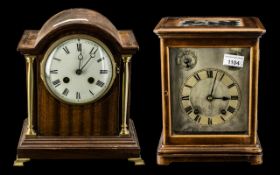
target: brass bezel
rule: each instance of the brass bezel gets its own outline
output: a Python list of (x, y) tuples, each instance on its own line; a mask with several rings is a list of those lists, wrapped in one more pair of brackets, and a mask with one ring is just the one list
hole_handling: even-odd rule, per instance
[[(92, 103), (97, 101), (101, 99), (111, 88), (113, 84), (116, 77), (116, 63), (113, 55), (109, 48), (101, 41), (97, 38), (89, 35), (83, 34), (70, 34), (72, 35), (68, 35), (61, 38), (52, 43), (45, 53), (43, 57), (43, 59), (40, 64), (40, 75), (43, 82), (48, 91), (58, 100), (64, 103), (72, 105), (83, 105)], [(112, 76), (109, 85), (108, 85), (106, 90), (98, 97), (91, 101), (83, 103), (75, 103), (67, 101), (63, 99), (62, 99), (53, 92), (49, 86), (46, 79), (45, 69), (46, 67), (46, 63), (48, 59), (49, 56), (53, 50), (54, 49), (60, 44), (66, 41), (75, 38), (77, 38), (86, 39), (94, 42), (101, 46), (106, 52), (109, 56), (109, 58), (112, 64)]]

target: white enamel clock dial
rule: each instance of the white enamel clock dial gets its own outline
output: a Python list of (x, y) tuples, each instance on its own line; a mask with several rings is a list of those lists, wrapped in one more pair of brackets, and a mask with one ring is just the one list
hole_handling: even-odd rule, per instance
[(58, 99), (64, 102), (74, 104), (81, 104), (93, 102), (105, 95), (111, 86), (113, 82), (115, 74), (115, 65), (112, 54), (105, 44), (104, 44), (95, 38), (84, 35), (72, 35), (61, 39), (54, 43), (47, 52), (44, 59), (45, 61), (42, 70), (44, 69), (43, 78), (44, 79), (49, 91)]

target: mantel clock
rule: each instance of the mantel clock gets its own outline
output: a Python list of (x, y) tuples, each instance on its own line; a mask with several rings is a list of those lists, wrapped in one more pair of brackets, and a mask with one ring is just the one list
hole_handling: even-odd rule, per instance
[(259, 39), (265, 30), (258, 18), (252, 17), (168, 17), (162, 19), (153, 31), (160, 37), (161, 61), (162, 97), (162, 107), (163, 129), (157, 152), (157, 164), (168, 164), (172, 162), (221, 161), (247, 161), (253, 164), (262, 164), (262, 149), (257, 133), (258, 78), (259, 68)]
[(14, 165), (22, 166), (23, 162), (33, 159), (102, 159), (106, 158), (127, 159), (134, 161), (136, 165), (144, 163), (140, 157), (140, 149), (134, 125), (129, 115), (130, 91), (130, 63), (132, 55), (138, 50), (137, 42), (132, 31), (128, 30), (118, 30), (106, 17), (95, 11), (87, 9), (69, 9), (56, 14), (45, 23), (40, 30), (26, 30), (23, 35), (18, 45), (18, 50), (25, 56), (26, 64), (28, 111), (28, 116), (24, 123), (17, 150), (17, 158)]

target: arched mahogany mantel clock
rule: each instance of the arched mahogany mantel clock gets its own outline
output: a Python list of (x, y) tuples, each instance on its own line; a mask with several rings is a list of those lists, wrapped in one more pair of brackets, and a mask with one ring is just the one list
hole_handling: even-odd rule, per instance
[(23, 35), (18, 45), (18, 50), (25, 56), (26, 64), (28, 111), (28, 116), (24, 123), (17, 150), (17, 158), (14, 163), (15, 166), (23, 166), (23, 163), (32, 159), (100, 159), (107, 158), (128, 159), (133, 161), (137, 164), (143, 164), (140, 154), (140, 149), (134, 125), (129, 116), (130, 86), (130, 61), (132, 56), (138, 49), (137, 42), (132, 31), (128, 30), (117, 30), (113, 24), (105, 17), (96, 11), (85, 9), (69, 9), (56, 14), (45, 23), (40, 30), (26, 30)]

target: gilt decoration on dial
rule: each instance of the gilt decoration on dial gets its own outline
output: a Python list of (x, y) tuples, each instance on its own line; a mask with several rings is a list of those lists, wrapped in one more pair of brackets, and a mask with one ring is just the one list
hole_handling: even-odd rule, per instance
[(112, 54), (106, 45), (97, 39), (87, 35), (72, 35), (60, 39), (52, 45), (47, 51), (41, 65), (41, 74), (49, 92), (53, 94), (57, 99), (70, 104), (84, 104), (96, 101), (106, 94), (106, 92), (110, 89), (115, 77), (115, 63)]

